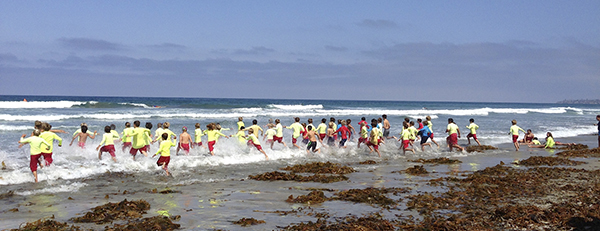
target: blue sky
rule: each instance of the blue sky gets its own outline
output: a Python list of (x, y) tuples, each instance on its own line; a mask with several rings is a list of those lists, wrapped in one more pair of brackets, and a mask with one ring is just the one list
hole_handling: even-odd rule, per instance
[(323, 99), (517, 102), (554, 102), (564, 99), (600, 99), (600, 1), (293, 1), (7, 1), (0, 2), (0, 94), (37, 95), (134, 96), (180, 97)]

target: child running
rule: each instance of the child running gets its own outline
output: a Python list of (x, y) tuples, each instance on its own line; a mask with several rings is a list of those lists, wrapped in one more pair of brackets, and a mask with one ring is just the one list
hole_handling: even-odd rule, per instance
[(161, 134), (162, 141), (159, 148), (159, 149), (156, 154), (153, 155), (152, 158), (159, 154), (162, 156), (157, 160), (157, 165), (162, 167), (165, 171), (167, 176), (171, 175), (170, 174), (168, 170), (168, 165), (170, 162), (170, 148), (175, 146), (175, 144), (169, 139), (169, 135), (166, 133)]
[(231, 137), (235, 137), (237, 138), (240, 145), (242, 145), (246, 143), (250, 143), (246, 140), (245, 127), (246, 126), (241, 126), (237, 133), (234, 135), (229, 136)]
[(135, 161), (135, 156), (137, 155), (138, 151), (147, 157), (148, 156), (147, 151), (151, 139), (150, 136), (150, 132), (147, 128), (140, 128), (141, 122), (137, 120), (135, 121), (134, 122), (134, 127), (133, 131), (129, 134), (127, 135), (132, 137), (132, 148), (131, 148), (129, 153), (133, 156), (133, 160)]
[(433, 125), (431, 119), (431, 117), (430, 116), (426, 116), (426, 119), (427, 125), (431, 131), (430, 138), (431, 141), (435, 144), (436, 144), (436, 145), (439, 150), (439, 145), (434, 139)]
[(42, 128), (43, 132), (41, 133), (39, 137), (44, 139), (47, 143), (49, 143), (48, 149), (44, 147), (42, 149), (42, 155), (44, 158), (45, 165), (47, 166), (51, 165), (53, 161), (52, 157), (53, 153), (53, 144), (54, 140), (58, 140), (59, 142), (58, 146), (62, 148), (62, 138), (61, 138), (53, 132), (51, 130), (52, 126), (48, 123), (42, 123)]
[(376, 129), (377, 123), (376, 121), (372, 121), (372, 125), (371, 123), (372, 128), (370, 132), (369, 139), (369, 141), (367, 143), (367, 147), (369, 147), (371, 153), (374, 151), (376, 151), (379, 157), (381, 158), (381, 155), (379, 149), (378, 151), (379, 144), (385, 143), (384, 142), (380, 136), (381, 132), (380, 132), (377, 127)]
[(257, 148), (257, 150), (264, 154), (267, 160), (269, 159), (266, 153), (262, 148), (259, 140), (254, 133), (255, 132), (251, 129), (252, 130), (248, 130), (248, 134), (246, 138), (248, 140)]
[(131, 148), (132, 144), (132, 137), (129, 135), (133, 132), (133, 128), (131, 128), (131, 126), (130, 122), (126, 122), (125, 124), (125, 128), (121, 134), (122, 138), (121, 137), (122, 143), (122, 150), (124, 153), (126, 148)]
[(274, 126), (273, 124), (269, 124), (267, 129), (264, 135), (263, 140), (267, 139), (267, 144), (270, 144), (271, 149), (273, 149), (274, 139), (275, 136), (277, 132), (274, 128)]
[(323, 140), (327, 135), (327, 127), (328, 127), (326, 123), (327, 122), (326, 118), (322, 118), (321, 122), (316, 129), (318, 134), (319, 140), (323, 141)]
[(479, 142), (476, 134), (476, 130), (480, 129), (478, 125), (474, 123), (474, 119), (472, 117), (469, 121), (470, 123), (466, 128), (470, 130), (470, 132), (467, 136), (468, 141), (468, 145), (470, 145), (471, 141), (470, 140), (471, 137), (477, 142), (479, 146), (481, 146), (480, 142)]
[(279, 119), (276, 119), (275, 122), (276, 125), (275, 126), (276, 134), (273, 139), (273, 142), (278, 142), (283, 144), (285, 148), (286, 147), (287, 147), (286, 143), (283, 140), (283, 127), (281, 124)]
[(207, 129), (205, 132), (207, 136), (208, 144), (209, 151), (212, 156), (214, 156), (214, 146), (216, 143), (216, 142), (220, 136), (226, 137), (227, 139), (230, 138), (217, 130), (216, 124), (212, 123), (211, 123), (207, 125)]
[(315, 129), (313, 129), (312, 125), (308, 125), (307, 128), (308, 131), (306, 133), (304, 137), (304, 138), (309, 140), (307, 147), (307, 154), (310, 154), (311, 148), (313, 153), (317, 152), (320, 153), (320, 148), (316, 148), (317, 144), (317, 141), (321, 143), (322, 145), (322, 141), (317, 137), (318, 135)]
[(43, 146), (42, 144), (46, 145), (46, 150), (49, 150), (50, 144), (43, 139), (39, 137), (40, 131), (35, 129), (31, 137), (24, 139), (27, 136), (24, 134), (22, 135), (19, 142), (19, 148), (21, 148), (24, 144), (29, 143), (30, 145), (30, 169), (34, 176), (36, 184), (38, 181), (37, 168), (39, 163), (40, 168), (44, 167), (40, 159), (41, 155)]
[(296, 144), (297, 142), (297, 138), (299, 138), (302, 130), (303, 130), (303, 128), (301, 124), (298, 122), (300, 122), (300, 118), (298, 117), (296, 117), (294, 118), (295, 122), (288, 127), (285, 127), (292, 130), (293, 130), (292, 137), (292, 144), (299, 149), (301, 149), (301, 147)]
[(344, 148), (346, 148), (345, 143), (346, 143), (349, 136), (350, 136), (350, 132), (348, 128), (346, 127), (347, 123), (344, 119), (343, 121), (342, 119), (340, 128), (339, 128), (334, 132), (337, 133), (339, 132), (341, 135), (341, 139), (339, 143), (339, 147)]
[(204, 134), (201, 128), (201, 124), (200, 123), (196, 123), (195, 126), (195, 145), (199, 146), (200, 147), (205, 147), (202, 142), (202, 140), (201, 138)]
[(410, 124), (408, 123), (403, 123), (403, 126), (404, 128), (401, 134), (401, 138), (397, 141), (402, 142), (402, 144), (400, 148), (403, 149), (403, 154), (405, 155), (407, 150), (412, 152), (415, 153), (414, 149), (410, 148), (408, 148), (409, 143), (410, 145), (411, 140), (414, 140), (414, 135), (410, 128), (409, 130)]
[(515, 120), (513, 120), (511, 121), (512, 125), (510, 128), (510, 130), (509, 134), (513, 135), (512, 136), (512, 139), (514, 146), (516, 149), (516, 151), (519, 151), (519, 142), (518, 144), (519, 131), (523, 131), (521, 132), (525, 133), (525, 131), (517, 125), (517, 121)]
[(448, 118), (448, 125), (446, 131), (448, 133), (447, 142), (449, 146), (449, 150), (452, 151), (454, 147), (455, 148), (461, 151), (465, 150), (460, 146), (458, 144), (458, 138), (460, 138), (460, 132), (459, 128), (454, 122), (452, 118)]
[(88, 127), (84, 125), (85, 126), (81, 126), (81, 132), (77, 133), (73, 138), (70, 144), (71, 147), (75, 139), (79, 139), (78, 144), (79, 147), (83, 149), (85, 149), (85, 144), (87, 140), (88, 137), (92, 139), (94, 139), (97, 133), (97, 131), (94, 131), (94, 133), (90, 135), (90, 133), (88, 133)]
[(358, 140), (357, 148), (360, 148), (360, 145), (363, 143), (367, 144), (369, 136), (369, 133), (367, 127), (365, 123), (359, 123), (360, 127), (360, 136)]
[(101, 156), (103, 152), (108, 152), (114, 162), (117, 162), (115, 155), (114, 138), (115, 140), (114, 134), (111, 133), (111, 127), (109, 126), (105, 126), (104, 131), (105, 129), (105, 133), (102, 140), (96, 149), (98, 151), (98, 156), (99, 160), (101, 160)]
[(181, 149), (186, 153), (184, 154), (189, 155), (190, 150), (190, 146), (193, 142), (191, 136), (187, 131), (187, 127), (185, 125), (182, 129), (182, 133), (180, 135), (179, 144), (177, 147), (176, 151), (176, 155), (178, 155), (179, 150)]
[(424, 151), (424, 146), (429, 146), (432, 148), (430, 143), (426, 143), (430, 136), (431, 132), (431, 131), (427, 125), (429, 123), (426, 121), (422, 123), (424, 126), (420, 129), (418, 134), (419, 134), (421, 139), (420, 143), (422, 151)]

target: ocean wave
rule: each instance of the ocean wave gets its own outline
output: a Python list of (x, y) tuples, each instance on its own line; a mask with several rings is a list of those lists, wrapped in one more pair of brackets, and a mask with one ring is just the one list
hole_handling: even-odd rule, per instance
[(31, 126), (22, 126), (4, 125), (0, 125), (0, 131), (18, 131), (29, 130), (33, 129), (33, 125)]
[(323, 105), (285, 105), (271, 104), (266, 107), (270, 108), (274, 108), (288, 110), (299, 110), (318, 109), (322, 109), (324, 108)]
[(89, 102), (73, 101), (0, 101), (0, 108), (11, 109), (16, 109), (21, 108), (25, 109), (44, 108), (70, 108), (74, 106), (82, 105)]

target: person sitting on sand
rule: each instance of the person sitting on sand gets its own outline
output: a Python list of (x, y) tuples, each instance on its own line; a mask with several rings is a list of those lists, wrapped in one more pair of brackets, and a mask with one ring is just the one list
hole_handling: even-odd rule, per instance
[(531, 129), (528, 129), (524, 137), (524, 139), (519, 140), (519, 143), (531, 144), (535, 135), (533, 134)]

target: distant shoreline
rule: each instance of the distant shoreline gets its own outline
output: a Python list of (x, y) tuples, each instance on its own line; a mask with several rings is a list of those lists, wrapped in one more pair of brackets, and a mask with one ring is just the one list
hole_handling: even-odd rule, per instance
[(576, 100), (563, 100), (556, 103), (558, 104), (593, 104), (597, 105), (600, 104), (600, 99), (580, 99)]

